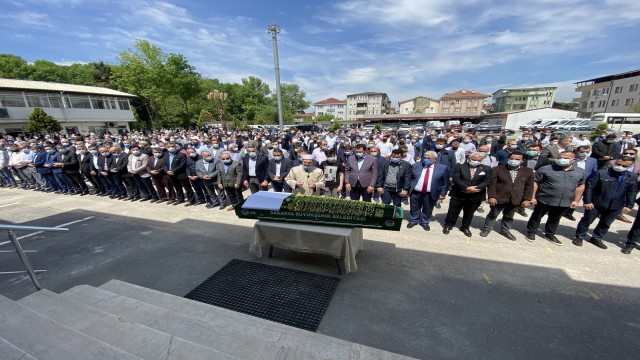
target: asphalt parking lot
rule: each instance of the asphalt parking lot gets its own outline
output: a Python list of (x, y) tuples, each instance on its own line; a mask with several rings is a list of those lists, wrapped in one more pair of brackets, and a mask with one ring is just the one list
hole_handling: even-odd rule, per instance
[[(609, 249), (601, 250), (587, 243), (580, 249), (569, 242), (577, 223), (562, 219), (558, 234), (564, 246), (554, 246), (539, 236), (533, 244), (523, 240), (526, 218), (516, 215), (514, 234), (519, 238), (514, 243), (492, 232), (486, 239), (477, 236), (485, 214), (477, 214), (472, 225), (473, 237), (468, 238), (455, 228), (447, 237), (441, 231), (446, 209), (437, 209), (430, 233), (419, 227), (395, 232), (364, 230), (364, 251), (357, 255), (358, 270), (343, 277), (318, 331), (327, 335), (423, 359), (636, 359), (640, 341), (640, 319), (636, 309), (640, 301), (640, 250), (624, 256), (620, 251), (630, 225), (617, 221), (612, 227), (607, 242)], [(24, 249), (38, 251), (28, 254), (35, 269), (47, 269), (37, 276), (44, 287), (57, 293), (81, 284), (99, 285), (113, 278), (182, 296), (234, 258), (259, 262), (329, 275), (337, 275), (333, 259), (325, 256), (278, 250), (272, 258), (257, 258), (248, 251), (254, 220), (238, 219), (234, 213), (215, 209), (135, 203), (92, 197), (76, 197), (19, 190), (0, 189), (0, 223), (40, 226), (66, 225), (71, 231), (64, 233), (19, 232)], [(25, 274), (0, 275), (0, 294), (18, 300), (35, 290)], [(15, 253), (0, 253), (0, 271), (23, 270)], [(12, 250), (5, 235), (0, 234), (0, 250)]]

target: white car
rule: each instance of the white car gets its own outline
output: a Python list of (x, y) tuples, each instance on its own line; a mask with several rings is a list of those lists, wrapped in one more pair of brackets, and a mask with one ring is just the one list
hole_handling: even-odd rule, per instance
[(401, 124), (398, 129), (400, 131), (409, 131), (411, 130), (411, 126), (407, 124)]

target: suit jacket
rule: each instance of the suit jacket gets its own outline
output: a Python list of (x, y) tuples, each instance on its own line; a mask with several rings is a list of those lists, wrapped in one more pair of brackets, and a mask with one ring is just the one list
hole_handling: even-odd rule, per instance
[[(411, 188), (409, 188), (411, 180), (411, 165), (407, 161), (401, 160), (400, 164), (397, 165), (398, 169), (396, 177), (396, 191), (401, 191), (403, 190), (409, 192)], [(380, 168), (376, 185), (377, 188), (384, 188), (389, 168), (391, 165), (389, 160), (385, 160)]]
[(145, 154), (142, 153), (138, 156), (130, 155), (128, 159), (127, 168), (128, 171), (132, 171), (136, 174), (144, 178), (151, 177), (147, 170), (148, 160), (149, 162), (149, 157)]
[[(462, 199), (473, 202), (480, 202), (486, 200), (486, 189), (491, 183), (491, 167), (486, 165), (480, 165), (476, 168), (474, 176), (471, 178), (471, 166), (467, 163), (457, 165), (454, 169), (451, 176), (453, 185), (449, 194), (453, 198)], [(462, 191), (470, 186), (475, 186), (482, 191), (475, 193), (466, 193)]]
[[(297, 166), (291, 169), (291, 170), (285, 179), (286, 183), (292, 188), (294, 194), (307, 194), (309, 195), (318, 194), (320, 189), (324, 188), (324, 174), (321, 168), (313, 167), (308, 171), (305, 171), (303, 166)], [(297, 182), (303, 182), (302, 187), (297, 187)]]
[[(589, 157), (588, 156), (585, 160), (585, 178), (587, 178), (598, 170), (598, 163), (596, 159)], [(575, 162), (573, 166), (576, 166)]]
[[(551, 164), (549, 160), (546, 156), (542, 155), (539, 155), (537, 159), (537, 161), (533, 170), (537, 171), (540, 168), (544, 166), (549, 165)], [(525, 168), (527, 164), (530, 159), (528, 156), (526, 156), (524, 162), (523, 166), (525, 166)]]
[(46, 162), (47, 153), (43, 150), (41, 150), (34, 155), (34, 159), (33, 163), (35, 167), (37, 172), (40, 174), (47, 174), (52, 173), (50, 169), (43, 166)]
[(442, 149), (441, 151), (437, 152), (438, 156), (436, 162), (440, 164), (442, 164), (448, 167), (449, 171), (453, 170), (457, 164), (456, 155), (455, 157), (455, 152), (451, 150)]
[(594, 204), (596, 207), (614, 210), (620, 209), (624, 207), (632, 208), (635, 201), (638, 190), (638, 184), (636, 176), (630, 172), (625, 172), (619, 186), (618, 183), (620, 174), (606, 167), (597, 171), (587, 179), (585, 189), (583, 200), (583, 204)]
[(167, 156), (163, 154), (163, 157), (159, 158), (155, 158), (155, 156), (153, 156), (149, 157), (147, 164), (147, 172), (151, 173), (151, 171), (159, 171), (159, 174), (155, 175), (149, 174), (152, 176), (162, 176), (166, 174), (164, 169), (165, 167), (165, 161), (167, 160)]
[(88, 153), (83, 155), (79, 152), (76, 152), (76, 157), (78, 161), (79, 165), (79, 171), (83, 174), (88, 174), (91, 170), (92, 154), (88, 152), (86, 152)]
[(221, 161), (215, 159), (213, 163), (208, 163), (208, 170), (205, 166), (205, 160), (201, 158), (196, 162), (195, 167), (195, 171), (197, 176), (201, 179), (205, 176), (211, 177), (211, 180), (215, 182), (217, 181), (218, 173), (218, 165)]
[[(436, 162), (436, 163), (432, 165), (431, 171), (433, 171), (433, 174), (431, 182), (431, 196), (433, 200), (437, 200), (441, 196), (446, 196), (447, 193), (451, 185), (449, 180), (450, 176), (450, 171), (447, 166)], [(413, 191), (415, 189), (424, 169), (422, 163), (417, 163), (412, 166), (411, 171), (412, 175), (409, 189)]]
[[(280, 178), (285, 179), (289, 173), (293, 166), (293, 161), (287, 158), (283, 157), (280, 163)], [(274, 159), (270, 159), (268, 166), (268, 177), (272, 182), (276, 175), (276, 162)]]
[(498, 204), (503, 204), (510, 203), (514, 205), (519, 205), (524, 201), (530, 201), (533, 195), (534, 185), (534, 170), (525, 166), (521, 166), (516, 177), (515, 182), (512, 181), (509, 169), (505, 166), (498, 166), (492, 169), (492, 176), (491, 183), (487, 190), (487, 197), (496, 199)]
[[(262, 181), (268, 180), (268, 169), (269, 161), (267, 157), (259, 154), (256, 158), (255, 174), (259, 182), (264, 182)], [(249, 155), (245, 155), (242, 161), (242, 166), (243, 180), (249, 180)]]
[(356, 156), (352, 156), (347, 159), (347, 165), (345, 168), (345, 182), (351, 185), (352, 187), (357, 185), (358, 179), (362, 187), (366, 187), (371, 186), (375, 187), (378, 179), (378, 160), (372, 156), (366, 154), (359, 170), (358, 165), (358, 160)]
[(180, 152), (175, 152), (173, 158), (171, 162), (171, 154), (166, 154), (162, 157), (165, 158), (164, 167), (165, 172), (173, 171), (174, 175), (173, 176), (177, 179), (187, 179), (186, 166), (186, 156)]
[(76, 155), (75, 152), (68, 151), (66, 155), (65, 153), (64, 155), (60, 153), (60, 161), (63, 165), (62, 170), (65, 173), (79, 173), (79, 163)]
[(129, 155), (123, 152), (124, 153), (122, 153), (118, 155), (114, 155), (112, 154), (110, 158), (113, 159), (112, 162), (110, 169), (111, 170), (115, 169), (119, 175), (123, 175), (128, 174), (128, 161)]
[(54, 151), (51, 153), (47, 153), (45, 160), (45, 164), (51, 165), (50, 169), (52, 173), (62, 173), (62, 168), (58, 167), (54, 167), (53, 164), (57, 162), (61, 162), (60, 154), (58, 151)]
[(223, 162), (219, 162), (217, 167), (218, 171), (218, 180), (216, 184), (221, 184), (225, 187), (233, 187), (236, 185), (241, 186), (243, 178), (243, 167), (241, 163), (234, 161), (228, 167), (226, 174), (224, 168), (225, 166)]
[[(549, 159), (556, 159), (558, 158), (561, 151), (556, 145), (549, 145), (542, 151), (542, 155), (546, 156)], [(566, 150), (573, 151), (573, 146), (569, 145)]]

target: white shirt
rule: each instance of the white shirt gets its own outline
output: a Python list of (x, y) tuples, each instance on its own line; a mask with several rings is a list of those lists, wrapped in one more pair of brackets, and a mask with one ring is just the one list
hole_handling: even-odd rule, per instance
[(389, 141), (387, 139), (387, 142), (380, 141), (376, 145), (380, 151), (380, 155), (384, 157), (388, 157), (390, 156), (393, 149), (393, 144)]
[(589, 146), (591, 145), (591, 141), (587, 138), (584, 140), (582, 140), (578, 138), (574, 138), (572, 144), (574, 147), (583, 146)]
[(492, 168), (498, 166), (498, 162), (495, 156), (488, 155), (482, 160), (481, 164), (484, 165), (490, 166)]
[(276, 162), (276, 168), (275, 175), (278, 177), (280, 177), (281, 161), (280, 162)]
[(426, 170), (429, 169), (429, 175), (427, 187), (426, 192), (429, 193), (431, 192), (432, 180), (432, 179), (434, 172), (434, 166), (433, 164), (428, 167), (424, 168), (421, 173), (421, 175), (414, 189), (415, 191), (422, 192), (422, 189), (425, 179)]
[(584, 160), (577, 159), (575, 163), (577, 167), (582, 169), (586, 169), (586, 159)]
[(255, 172), (256, 164), (256, 160), (251, 158), (249, 158), (248, 165), (248, 174), (249, 176), (254, 177), (256, 176), (256, 170)]

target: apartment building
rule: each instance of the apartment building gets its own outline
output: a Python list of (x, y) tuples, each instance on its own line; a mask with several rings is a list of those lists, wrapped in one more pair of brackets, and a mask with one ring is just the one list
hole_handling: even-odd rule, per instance
[(339, 100), (335, 98), (329, 98), (324, 100), (313, 103), (315, 109), (314, 113), (316, 117), (320, 115), (328, 114), (333, 115), (336, 120), (341, 121), (346, 121), (346, 115), (347, 101)]
[(390, 110), (391, 101), (386, 93), (372, 92), (364, 92), (360, 93), (347, 95), (347, 121), (357, 121), (368, 115), (373, 115), (388, 114)]
[(557, 91), (557, 87), (532, 87), (528, 88), (518, 88), (500, 89), (492, 94), (494, 104), (492, 109), (496, 112), (503, 112), (538, 109), (552, 107)]
[(74, 133), (89, 132), (101, 133), (105, 131), (116, 132), (120, 130), (129, 130), (129, 123), (135, 121), (129, 100), (135, 96), (130, 94), (106, 88), (35, 81), (8, 79), (0, 79), (0, 132), (14, 134), (22, 133), (22, 129), (28, 122), (28, 117), (36, 107), (42, 108), (49, 115), (60, 122), (65, 131)]
[(581, 93), (580, 97), (574, 98), (573, 101), (579, 104), (577, 110), (588, 113), (611, 112), (617, 113), (634, 112), (632, 107), (640, 102), (640, 69), (632, 71), (604, 76), (577, 82), (575, 91)]
[(423, 96), (419, 96), (414, 98), (402, 101), (398, 103), (399, 114), (411, 114), (434, 113), (438, 113), (440, 110), (440, 101), (438, 100)]
[(456, 114), (475, 115), (479, 116), (482, 115), (484, 99), (491, 97), (491, 95), (484, 94), (477, 92), (474, 90), (460, 90), (453, 93), (449, 93), (442, 96), (440, 100), (440, 113), (445, 114)]

